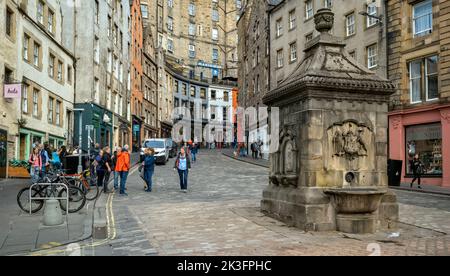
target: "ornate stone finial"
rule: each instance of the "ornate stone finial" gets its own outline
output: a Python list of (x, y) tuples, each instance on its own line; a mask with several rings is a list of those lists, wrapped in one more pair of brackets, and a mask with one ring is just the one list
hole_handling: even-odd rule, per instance
[(328, 8), (323, 8), (318, 10), (314, 17), (315, 25), (316, 30), (320, 32), (321, 33), (327, 33), (333, 28), (334, 22), (334, 13)]

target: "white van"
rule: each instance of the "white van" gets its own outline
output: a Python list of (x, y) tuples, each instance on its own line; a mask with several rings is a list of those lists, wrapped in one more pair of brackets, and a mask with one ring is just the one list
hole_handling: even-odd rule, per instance
[(143, 145), (141, 149), (141, 162), (144, 158), (144, 150), (147, 148), (152, 148), (156, 151), (155, 152), (156, 163), (165, 165), (169, 160), (170, 149), (170, 145), (168, 143), (167, 139), (147, 139), (143, 144)]

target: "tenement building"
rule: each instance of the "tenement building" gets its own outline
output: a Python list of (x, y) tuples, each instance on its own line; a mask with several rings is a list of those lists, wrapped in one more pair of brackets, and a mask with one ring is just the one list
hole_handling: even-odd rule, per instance
[(402, 182), (411, 182), (413, 173), (410, 162), (416, 154), (424, 165), (424, 177), (421, 183), (444, 186), (450, 186), (450, 110), (450, 26), (448, 18), (450, 11), (450, 1), (427, 0), (421, 1), (387, 1), (388, 17), (388, 40), (389, 63), (388, 72), (389, 78), (396, 82), (398, 89), (391, 102), (391, 111), (389, 115), (389, 155), (392, 160), (402, 160)]

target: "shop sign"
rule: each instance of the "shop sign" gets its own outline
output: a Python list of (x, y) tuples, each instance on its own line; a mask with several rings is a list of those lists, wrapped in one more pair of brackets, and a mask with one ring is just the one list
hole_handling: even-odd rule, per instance
[(5, 84), (4, 87), (4, 98), (21, 98), (21, 94), (22, 84)]

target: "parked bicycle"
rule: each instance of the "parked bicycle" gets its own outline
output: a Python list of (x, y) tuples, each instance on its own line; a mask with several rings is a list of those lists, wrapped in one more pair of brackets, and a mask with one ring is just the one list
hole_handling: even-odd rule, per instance
[[(84, 191), (69, 182), (69, 179), (65, 178), (60, 172), (56, 172), (48, 171), (45, 177), (41, 177), (35, 186), (31, 187), (27, 187), (20, 190), (17, 196), (17, 202), (19, 206), (23, 211), (28, 212), (35, 213), (41, 210), (44, 206), (45, 200), (41, 199), (33, 199), (36, 198), (52, 198), (50, 197), (66, 198), (68, 191), (69, 204), (69, 213), (75, 213), (81, 210), (86, 205), (86, 196)], [(55, 186), (38, 185), (45, 183), (55, 183), (53, 184), (61, 183), (68, 186), (68, 190), (64, 188), (53, 185)], [(59, 199), (61, 210), (66, 211), (67, 203), (65, 199)], [(31, 205), (30, 202), (30, 188), (31, 192)]]

